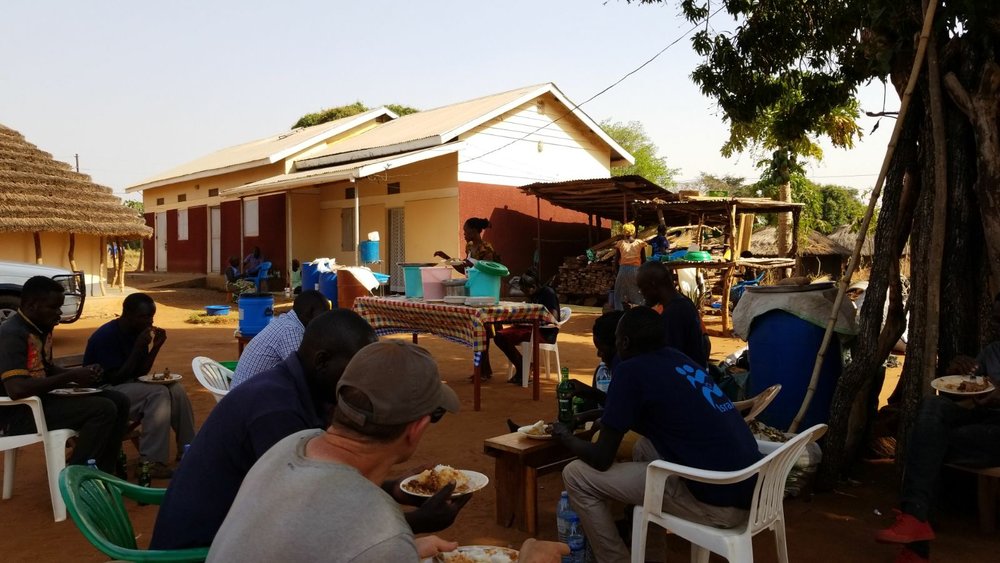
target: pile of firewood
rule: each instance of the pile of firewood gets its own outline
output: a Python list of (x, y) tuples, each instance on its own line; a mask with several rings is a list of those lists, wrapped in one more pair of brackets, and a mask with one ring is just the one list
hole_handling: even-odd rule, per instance
[(612, 263), (606, 262), (599, 262), (587, 264), (586, 258), (568, 257), (559, 268), (558, 282), (555, 288), (562, 302), (573, 302), (589, 296), (601, 298), (606, 296), (614, 287), (615, 276)]

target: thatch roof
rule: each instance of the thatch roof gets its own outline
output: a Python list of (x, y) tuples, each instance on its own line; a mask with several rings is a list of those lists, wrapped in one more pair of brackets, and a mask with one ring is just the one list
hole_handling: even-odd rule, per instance
[[(799, 249), (799, 256), (850, 256), (852, 251), (826, 236), (814, 230), (808, 233), (806, 244)], [(769, 226), (754, 231), (752, 235), (749, 249), (755, 257), (778, 256), (777, 237), (776, 227)]]
[(52, 156), (26, 141), (23, 135), (0, 124), (0, 232), (52, 232), (75, 233), (124, 238), (149, 237), (152, 231), (137, 212), (125, 206), (110, 188), (93, 183), (88, 175), (74, 172), (68, 164), (55, 160)]

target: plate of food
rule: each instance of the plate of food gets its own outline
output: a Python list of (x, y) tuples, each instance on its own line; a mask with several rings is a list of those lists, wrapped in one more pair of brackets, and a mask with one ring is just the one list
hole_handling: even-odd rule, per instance
[(421, 497), (430, 497), (449, 483), (454, 482), (456, 486), (452, 496), (457, 496), (470, 493), (481, 489), (489, 483), (489, 478), (484, 474), (467, 470), (457, 470), (449, 466), (440, 464), (431, 469), (425, 470), (419, 474), (408, 477), (400, 483), (400, 487), (404, 492)]
[(67, 388), (61, 388), (52, 390), (48, 393), (55, 395), (68, 396), (88, 395), (101, 392), (102, 389), (86, 387), (71, 387)]
[(181, 374), (171, 373), (158, 373), (154, 374), (149, 374), (138, 377), (139, 381), (148, 383), (165, 384), (173, 383), (182, 379)]
[(977, 395), (989, 393), (995, 390), (995, 387), (989, 378), (983, 376), (967, 375), (950, 375), (937, 378), (931, 381), (931, 386), (935, 389), (941, 392), (954, 395)]
[(436, 556), (431, 560), (435, 563), (510, 563), (518, 561), (519, 551), (510, 548), (480, 545), (472, 545), (470, 546), (461, 546), (453, 551), (442, 553)]
[(531, 425), (519, 427), (518, 432), (532, 439), (545, 440), (549, 440), (553, 439), (552, 433), (553, 424), (547, 422), (540, 420)]

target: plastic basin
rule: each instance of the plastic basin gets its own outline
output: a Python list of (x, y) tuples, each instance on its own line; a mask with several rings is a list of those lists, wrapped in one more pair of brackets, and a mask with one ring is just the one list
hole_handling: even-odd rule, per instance
[(210, 316), (223, 316), (228, 315), (231, 309), (229, 305), (210, 305), (205, 307), (206, 314)]
[(426, 300), (442, 300), (445, 293), (443, 282), (451, 277), (452, 268), (448, 267), (421, 267), (420, 272), (423, 290), (423, 298)]

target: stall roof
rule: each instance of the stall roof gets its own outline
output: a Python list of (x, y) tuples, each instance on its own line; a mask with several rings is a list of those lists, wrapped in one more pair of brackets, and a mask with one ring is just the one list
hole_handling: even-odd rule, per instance
[(805, 205), (801, 203), (782, 202), (764, 198), (732, 198), (695, 196), (677, 200), (665, 200), (661, 198), (634, 202), (635, 216), (640, 224), (654, 224), (658, 222), (657, 209), (662, 213), (667, 224), (686, 224), (693, 219), (697, 220), (700, 216), (705, 216), (705, 224), (725, 224), (728, 220), (729, 209), (735, 207), (736, 214), (751, 213), (774, 213), (799, 212)]
[(553, 182), (542, 182), (526, 185), (519, 188), (525, 193), (536, 196), (560, 207), (605, 218), (620, 220), (623, 215), (623, 210), (627, 209), (629, 221), (634, 218), (634, 202), (654, 199), (673, 202), (679, 199), (676, 194), (638, 175)]

